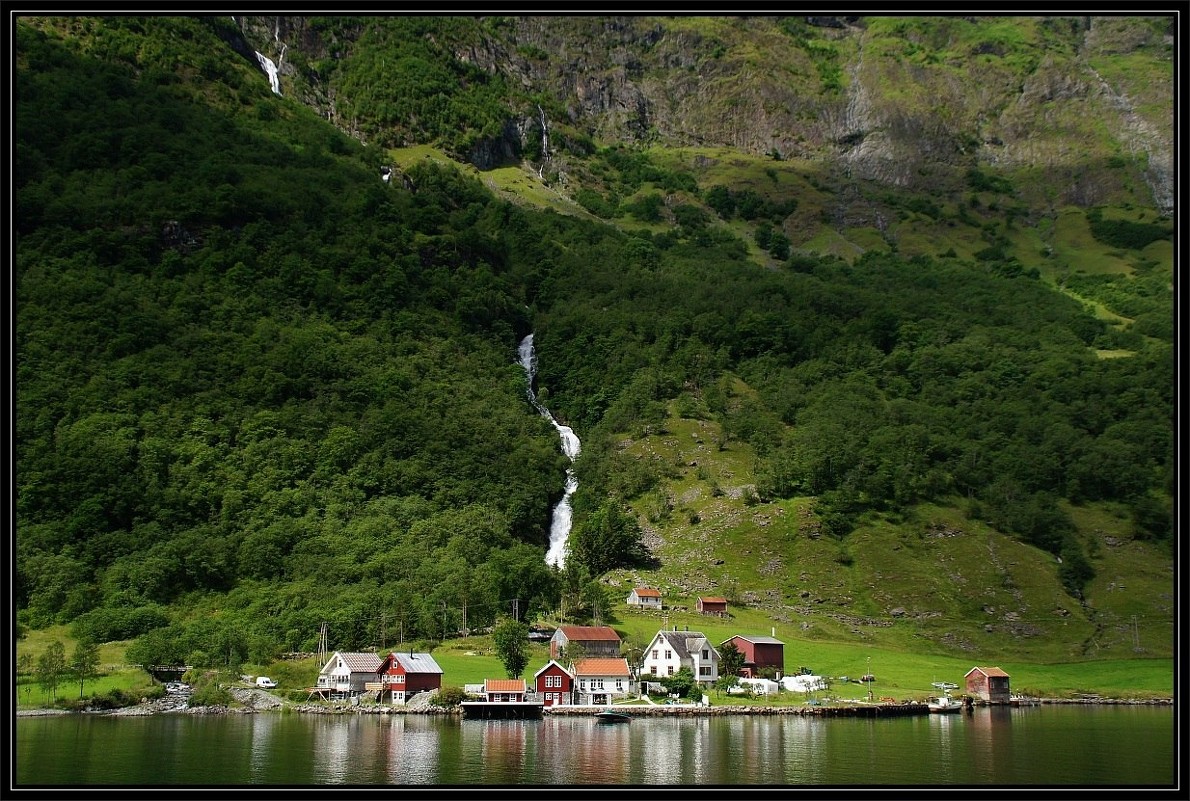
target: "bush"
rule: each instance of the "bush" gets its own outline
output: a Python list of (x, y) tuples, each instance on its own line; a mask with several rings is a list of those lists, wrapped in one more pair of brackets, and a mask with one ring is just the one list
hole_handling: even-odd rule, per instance
[(441, 687), (431, 698), (430, 705), (441, 708), (451, 708), (456, 707), (462, 702), (467, 700), (467, 694), (463, 688), (455, 686)]

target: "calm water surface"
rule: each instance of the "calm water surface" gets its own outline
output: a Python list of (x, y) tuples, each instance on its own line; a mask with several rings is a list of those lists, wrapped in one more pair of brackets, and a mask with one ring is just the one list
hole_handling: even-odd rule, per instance
[(745, 716), (641, 719), (618, 725), (601, 725), (585, 717), (550, 717), (537, 721), (485, 721), (415, 715), (328, 716), (269, 712), (249, 715), (117, 717), (77, 715), (16, 720), (16, 786), (111, 785), (500, 785), (773, 785), (988, 786), (1045, 785), (1174, 787), (1176, 777), (1174, 712), (1171, 707), (1127, 706), (1043, 706), (1028, 708), (980, 708), (968, 713), (876, 719)]

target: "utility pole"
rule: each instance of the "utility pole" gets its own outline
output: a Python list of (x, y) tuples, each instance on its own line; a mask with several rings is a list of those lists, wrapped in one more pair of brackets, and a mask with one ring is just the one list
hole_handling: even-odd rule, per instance
[(519, 599), (513, 599), (513, 607), (512, 605), (513, 613), (513, 620), (519, 620)]
[(328, 643), (327, 644), (328, 636), (327, 630), (329, 625), (325, 621), (321, 623), (318, 642), (318, 657), (320, 669), (326, 663)]

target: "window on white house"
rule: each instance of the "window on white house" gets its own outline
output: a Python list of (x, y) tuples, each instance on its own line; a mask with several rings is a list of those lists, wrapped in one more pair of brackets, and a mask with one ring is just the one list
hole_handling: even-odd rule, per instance
[(672, 651), (668, 649), (666, 649), (665, 654), (665, 658), (668, 660), (672, 658)]
[(673, 665), (669, 665), (671, 666), (668, 666), (668, 674), (672, 676), (675, 672), (675, 669)]
[(702, 654), (702, 659), (707, 660), (705, 659), (709, 659), (709, 652), (707, 649), (703, 649)]

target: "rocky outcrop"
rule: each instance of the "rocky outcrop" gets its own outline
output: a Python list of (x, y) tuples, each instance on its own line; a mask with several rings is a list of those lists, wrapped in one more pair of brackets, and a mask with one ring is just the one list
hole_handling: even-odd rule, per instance
[[(536, 136), (537, 97), (551, 97), (566, 117), (555, 120), (602, 142), (721, 146), (812, 161), (843, 182), (868, 181), (911, 190), (963, 192), (966, 171), (981, 167), (1045, 176), (1044, 187), (1035, 180), (1024, 182), (1025, 203), (1044, 195), (1048, 202), (1094, 204), (1119, 195), (1139, 176), (1163, 211), (1173, 211), (1172, 119), (1153, 115), (1153, 109), (1172, 108), (1172, 81), (1130, 81), (1125, 73), (1106, 75), (1095, 66), (1112, 54), (1161, 51), (1160, 25), (1121, 18), (1057, 17), (1023, 23), (1022, 39), (1034, 36), (1032, 48), (979, 30), (980, 16), (908, 27), (899, 38), (877, 30), (862, 17), (811, 16), (791, 27), (778, 18), (749, 16), (702, 18), (530, 15), (489, 20), (441, 42), (455, 58), (505, 80), (509, 114), (500, 134), (475, 143), (463, 156), (482, 169), (517, 162), (531, 136)], [(343, 90), (306, 66), (322, 59), (351, 58), (354, 40), (371, 22), (315, 28), (305, 17), (285, 16), (234, 16), (238, 54), (259, 50), (278, 64), (284, 95), (298, 99), (347, 132), (363, 139), (358, 122), (345, 119), (336, 95)], [(834, 69), (840, 78), (835, 86), (825, 77)]]

